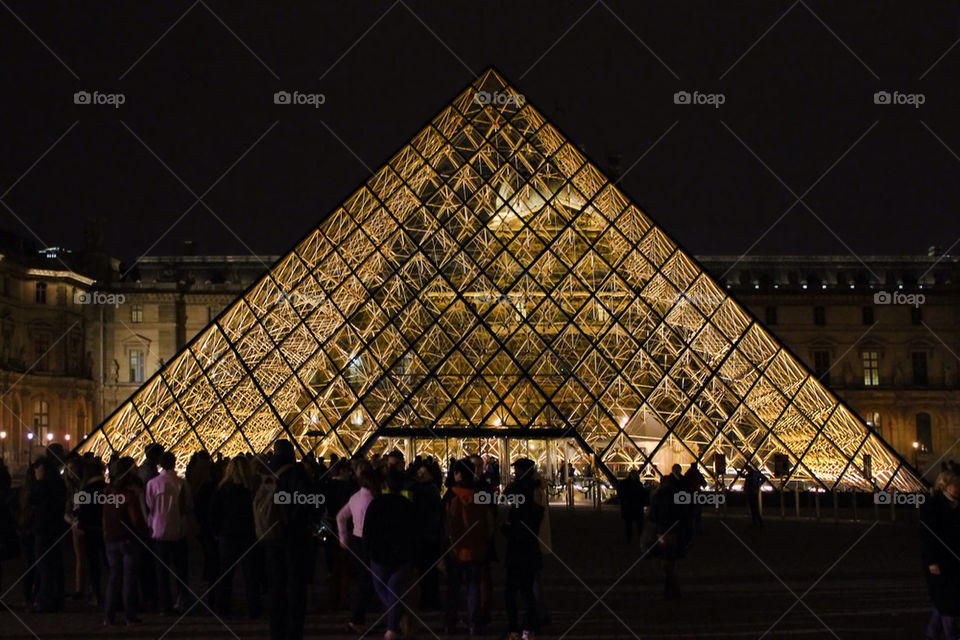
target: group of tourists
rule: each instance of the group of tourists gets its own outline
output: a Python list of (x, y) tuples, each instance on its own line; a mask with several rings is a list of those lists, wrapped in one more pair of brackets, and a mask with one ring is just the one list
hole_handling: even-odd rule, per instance
[[(523, 457), (513, 462), (513, 478), (501, 489), (499, 467), (477, 455), (448, 462), (445, 474), (434, 457), (417, 458), (408, 465), (398, 450), (383, 456), (297, 460), (292, 442), (278, 439), (268, 455), (215, 458), (204, 451), (193, 453), (181, 477), (176, 456), (155, 443), (146, 447), (141, 465), (131, 457), (113, 457), (106, 463), (91, 454), (69, 456), (56, 444), (27, 468), (17, 502), (0, 511), (0, 562), (12, 544), (22, 555), (28, 571), (19, 582), (25, 606), (37, 612), (61, 612), (68, 596), (102, 608), (104, 625), (137, 624), (144, 610), (177, 619), (196, 609), (207, 609), (223, 619), (233, 616), (233, 582), (241, 579), (248, 618), (260, 618), (268, 597), (270, 636), (276, 639), (302, 638), (307, 608), (350, 609), (345, 631), (362, 635), (382, 626), (387, 640), (408, 636), (419, 611), (443, 611), (445, 633), (484, 634), (492, 624), (493, 563), (502, 562), (508, 638), (531, 638), (547, 616), (542, 594), (542, 554), (549, 551), (548, 491), (532, 460)], [(63, 545), (72, 544), (75, 566), (72, 596), (66, 583)], [(322, 560), (329, 570), (326, 589), (320, 590), (313, 568)], [(199, 567), (204, 587), (193, 590), (189, 567)], [(0, 500), (11, 497), (9, 474), (0, 480)], [(371, 621), (374, 598), (380, 601), (383, 614)], [(321, 590), (330, 602), (320, 604)], [(447, 586), (441, 594), (441, 572)]]

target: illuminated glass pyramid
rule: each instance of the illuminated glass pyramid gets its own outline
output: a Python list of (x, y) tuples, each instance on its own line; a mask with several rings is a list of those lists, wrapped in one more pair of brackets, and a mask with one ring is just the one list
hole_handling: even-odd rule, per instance
[(156, 440), (184, 457), (197, 448), (227, 454), (264, 451), (276, 437), (289, 437), (305, 452), (349, 454), (403, 441), (419, 452), (448, 453), (451, 440), (481, 446), (500, 436), (515, 442), (563, 440), (577, 444), (584, 458), (609, 475), (637, 466), (649, 474), (666, 462), (700, 460), (708, 473), (723, 459), (728, 485), (747, 461), (771, 474), (781, 465), (780, 482), (800, 481), (808, 486), (915, 489), (921, 486), (910, 467), (731, 297), (494, 70), (478, 78), (361, 187), (207, 327), (86, 439), (79, 449), (140, 457), (144, 444)]

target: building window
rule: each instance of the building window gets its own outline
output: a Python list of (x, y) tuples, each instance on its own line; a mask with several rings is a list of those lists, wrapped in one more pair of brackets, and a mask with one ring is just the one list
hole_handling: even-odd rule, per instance
[(924, 386), (929, 385), (927, 361), (927, 354), (922, 351), (914, 351), (912, 355), (913, 384), (919, 386)]
[(139, 349), (132, 349), (129, 354), (129, 365), (130, 363), (129, 376), (130, 382), (139, 383), (144, 381), (144, 352)]
[(822, 326), (826, 324), (826, 315), (825, 308), (821, 306), (817, 306), (813, 308), (813, 312), (814, 324), (817, 325)]
[(131, 323), (143, 323), (143, 304), (131, 304)]
[[(43, 399), (36, 399), (34, 402), (34, 426), (37, 430), (47, 428), (49, 425), (49, 407), (47, 401)], [(41, 434), (34, 434), (38, 436)]]
[(35, 371), (42, 372), (49, 371), (50, 365), (50, 360), (51, 342), (50, 335), (45, 331), (37, 331), (32, 336), (34, 355), (34, 363), (33, 367)]
[(931, 423), (930, 414), (923, 412), (916, 414), (916, 437), (917, 449), (921, 452), (927, 452), (932, 451), (933, 447)]
[(862, 354), (862, 360), (865, 386), (879, 386), (879, 355), (877, 351), (864, 351)]
[(829, 384), (829, 373), (831, 366), (830, 361), (831, 359), (829, 350), (817, 350), (813, 352), (814, 360), (814, 374), (821, 382)]
[(67, 301), (66, 291), (66, 287), (63, 285), (58, 285), (56, 289), (56, 304), (60, 306), (65, 306)]
[(777, 325), (777, 306), (767, 306), (765, 309), (765, 321), (767, 325)]
[(862, 325), (871, 325), (875, 323), (874, 314), (874, 307), (862, 307)]
[(35, 286), (35, 302), (38, 304), (45, 304), (46, 300), (47, 284), (44, 282), (37, 282)]
[(923, 323), (922, 310), (919, 306), (915, 306), (910, 308), (910, 312), (911, 324), (916, 325), (920, 325)]

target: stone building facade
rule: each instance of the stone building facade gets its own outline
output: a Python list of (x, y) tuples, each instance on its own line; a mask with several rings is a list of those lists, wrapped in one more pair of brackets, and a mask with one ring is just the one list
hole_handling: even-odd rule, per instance
[[(50, 438), (74, 443), (101, 421), (270, 266), (275, 256), (210, 256), (192, 255), (143, 257), (130, 270), (102, 255), (97, 259), (57, 251), (19, 252), (6, 253), (0, 261), (3, 286), (0, 302), (0, 428), (6, 435), (5, 458), (17, 467), (30, 452), (29, 445)], [(960, 356), (960, 258), (870, 256), (861, 260), (851, 256), (702, 256), (698, 259), (729, 291), (908, 460), (933, 474), (941, 458), (960, 457)]]

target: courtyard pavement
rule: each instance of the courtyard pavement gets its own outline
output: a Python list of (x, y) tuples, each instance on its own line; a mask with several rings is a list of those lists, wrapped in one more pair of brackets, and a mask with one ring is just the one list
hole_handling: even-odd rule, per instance
[[(668, 601), (662, 597), (662, 576), (654, 559), (642, 556), (638, 543), (626, 544), (617, 509), (551, 508), (553, 554), (545, 559), (545, 595), (552, 621), (537, 638), (660, 639), (717, 638), (758, 640), (764, 638), (904, 640), (921, 637), (929, 610), (919, 565), (917, 525), (903, 519), (898, 522), (796, 520), (769, 514), (764, 529), (752, 529), (743, 515), (732, 509), (724, 518), (709, 514), (681, 566), (682, 598)], [(27, 613), (21, 606), (18, 584), (2, 599), (13, 611), (0, 607), (0, 638), (268, 638), (267, 622), (234, 618), (219, 620), (201, 606), (179, 621), (145, 613), (143, 624), (129, 627), (102, 627), (102, 611), (72, 600), (62, 614)], [(309, 611), (306, 637), (354, 638), (343, 633), (346, 612)], [(440, 613), (418, 614), (423, 624), (415, 633), (416, 638), (444, 638)], [(505, 626), (500, 588), (494, 594), (494, 618), (489, 638), (500, 638)], [(24, 569), (15, 561), (3, 566), (3, 593)], [(200, 594), (199, 563), (191, 561), (192, 588)], [(372, 629), (366, 638), (382, 638), (383, 629)], [(497, 564), (493, 572), (499, 587), (502, 566)], [(243, 590), (238, 581), (234, 595)], [(322, 565), (317, 575), (327, 575)]]

